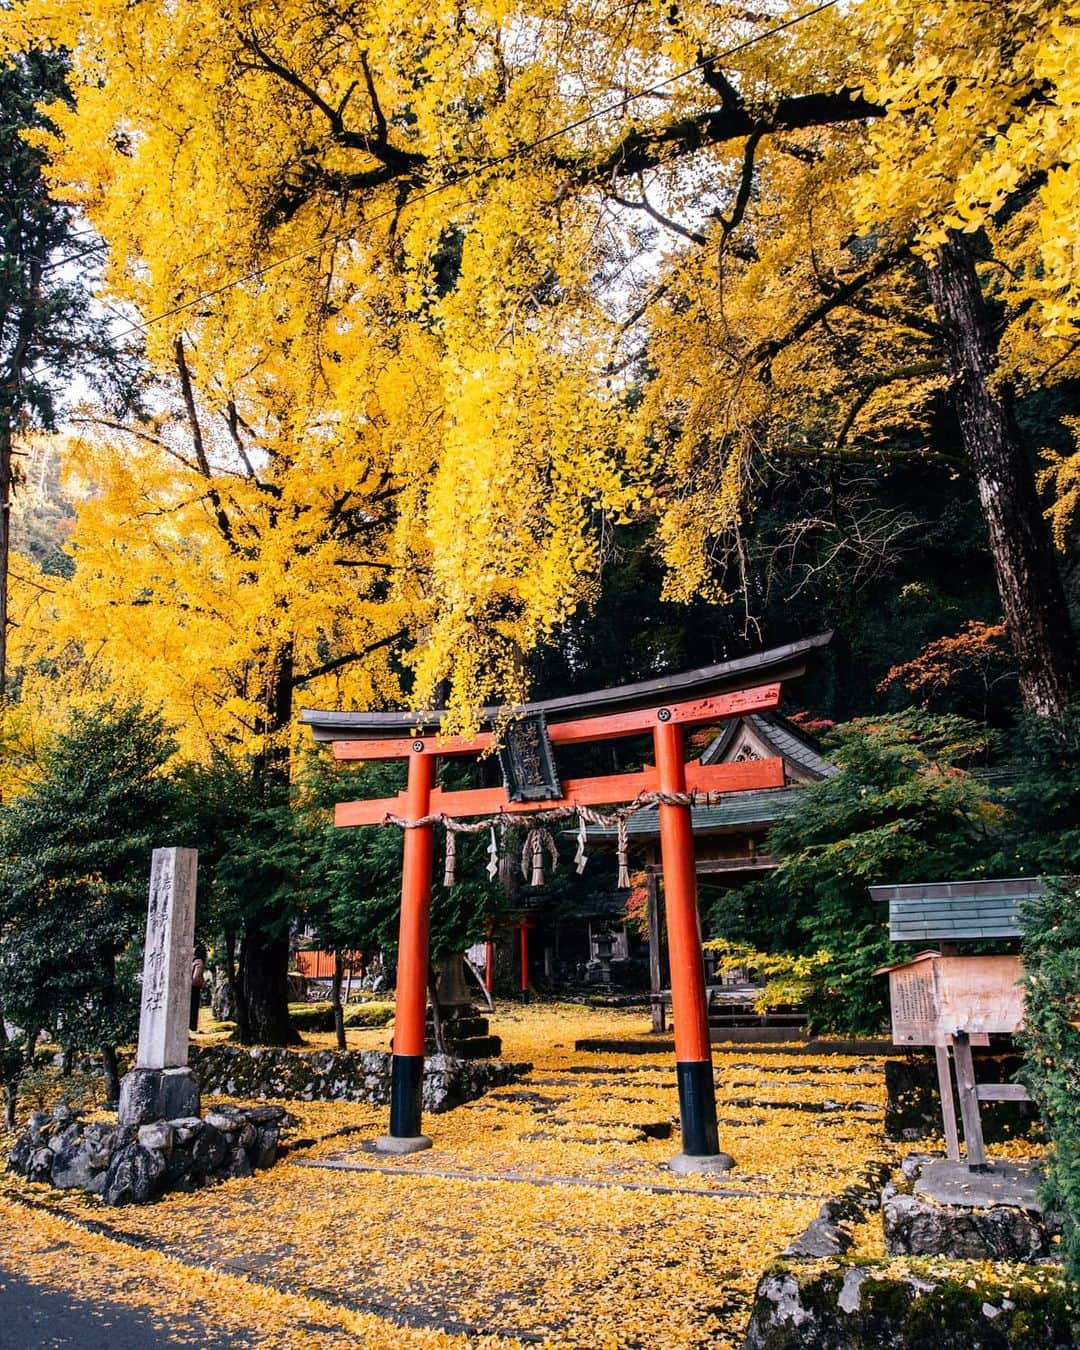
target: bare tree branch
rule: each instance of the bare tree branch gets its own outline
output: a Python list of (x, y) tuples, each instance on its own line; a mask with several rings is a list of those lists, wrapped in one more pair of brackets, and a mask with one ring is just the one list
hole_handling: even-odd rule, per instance
[(376, 641), (361, 649), (335, 658), (300, 675), (294, 675), (290, 682), (292, 688), (296, 688), (317, 678), (334, 672), (360, 660), (379, 650), (395, 644), (407, 636), (408, 629), (402, 628), (396, 632)]
[(707, 237), (680, 224), (664, 216), (654, 208), (647, 198), (643, 190), (640, 202), (621, 197), (612, 190), (607, 195), (619, 205), (632, 210), (641, 210), (660, 225), (688, 241), (701, 245), (707, 244)]
[[(182, 394), (189, 422), (195, 458), (200, 474), (209, 481), (213, 476), (206, 452), (202, 431), (194, 396), (182, 335), (178, 334), (174, 343), (174, 352), (181, 385)], [(231, 521), (216, 488), (212, 484), (206, 493), (214, 508), (214, 516), (223, 539), (234, 554), (241, 551), (236, 542)]]

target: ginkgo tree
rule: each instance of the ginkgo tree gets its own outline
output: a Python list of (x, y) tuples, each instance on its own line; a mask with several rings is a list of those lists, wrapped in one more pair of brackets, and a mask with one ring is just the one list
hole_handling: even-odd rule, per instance
[[(763, 6), (760, 12), (696, 3), (634, 7), (496, 0), (466, 6), (197, 0), (181, 8), (92, 0), (77, 9), (28, 0), (4, 17), (11, 41), (44, 30), (72, 49), (78, 102), (49, 141), (59, 190), (80, 204), (111, 243), (110, 289), (150, 319), (150, 348), (164, 362), (182, 334), (201, 385), (262, 399), (262, 352), (276, 352), (274, 396), (302, 403), (314, 389), (330, 425), (403, 412), (407, 381), (372, 405), (368, 341), (430, 342), (425, 414), (405, 413), (395, 433), (407, 484), (396, 502), (427, 608), (413, 651), (419, 702), (447, 675), (463, 710), (493, 692), (520, 693), (519, 654), (589, 596), (601, 513), (652, 510), (676, 595), (710, 588), (710, 559), (738, 544), (764, 456), (881, 453), (899, 432), (916, 452), (945, 393), (956, 408), (964, 460), (981, 500), (1026, 701), (1038, 711), (1059, 707), (1072, 690), (1077, 665), (1060, 585), (1013, 413), (1013, 386), (1071, 375), (1074, 235), (1069, 5), (1022, 0), (990, 10), (977, 3)], [(635, 381), (648, 387), (638, 416), (618, 412)], [(1068, 458), (1056, 465), (1065, 510), (1076, 468)]]
[[(83, 504), (70, 546), (76, 565), (70, 581), (56, 580), (23, 619), (19, 651), (24, 666), (40, 674), (24, 678), (24, 707), (36, 700), (43, 718), (60, 702), (78, 704), (102, 690), (137, 692), (165, 710), (191, 759), (247, 762), (252, 806), (272, 804), (287, 794), (294, 705), (300, 691), (321, 687), (325, 697), (379, 702), (400, 688), (388, 657), (402, 637), (404, 608), (386, 597), (395, 478), (359, 430), (347, 446), (286, 413), (252, 428), (235, 404), (201, 405), (194, 391), (182, 339), (176, 340), (175, 404), (142, 426), (88, 429), (68, 453), (69, 462), (96, 489)], [(244, 1026), (257, 1039), (283, 1040), (288, 1030), (284, 985), (289, 931), (253, 897), (245, 916), (239, 967)], [(354, 478), (356, 459), (368, 452), (370, 481), (362, 493)]]
[[(316, 703), (430, 702), (445, 678), (458, 726), (483, 702), (524, 693), (524, 656), (593, 596), (610, 522), (630, 516), (652, 523), (673, 598), (724, 595), (716, 561), (736, 558), (770, 467), (779, 460), (928, 454), (953, 409), (957, 464), (979, 494), (1024, 697), (1034, 711), (1059, 709), (1075, 687), (1076, 646), (1014, 407), (1015, 393), (1075, 375), (1071, 16), (1067, 3), (829, 4), (743, 8), (496, 0), (453, 6), (284, 0), (190, 0), (183, 7), (89, 0), (77, 7), (27, 0), (0, 13), (7, 49), (50, 41), (70, 51), (74, 106), (49, 109), (55, 129), (35, 139), (51, 158), (54, 192), (83, 211), (110, 245), (104, 287), (144, 327), (148, 353), (170, 390), (153, 422), (88, 429), (76, 461), (98, 487), (73, 536), (76, 577), (54, 597), (27, 664), (54, 679), (128, 681), (179, 715), (187, 745), (250, 755), (257, 792), (283, 781), (297, 690)], [(1063, 522), (1072, 504), (1077, 466), (1067, 455), (1053, 462)]]

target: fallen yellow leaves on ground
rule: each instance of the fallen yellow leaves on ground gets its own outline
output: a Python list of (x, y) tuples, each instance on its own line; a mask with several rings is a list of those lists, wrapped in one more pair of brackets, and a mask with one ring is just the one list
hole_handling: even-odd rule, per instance
[[(386, 1110), (338, 1103), (285, 1102), (298, 1122), (289, 1155), (269, 1172), (146, 1207), (110, 1210), (80, 1193), (59, 1193), (6, 1178), (7, 1192), (43, 1202), (79, 1221), (92, 1218), (123, 1239), (150, 1244), (146, 1253), (65, 1225), (62, 1250), (76, 1252), (84, 1241), (93, 1266), (140, 1272), (128, 1293), (122, 1273), (108, 1286), (115, 1298), (152, 1304), (175, 1299), (170, 1282), (191, 1279), (194, 1305), (215, 1318), (218, 1298), (229, 1303), (229, 1327), (269, 1327), (259, 1345), (406, 1347), (533, 1343), (554, 1348), (681, 1350), (738, 1344), (758, 1275), (813, 1218), (821, 1202), (857, 1180), (870, 1159), (895, 1159), (882, 1137), (884, 1086), (881, 1060), (730, 1048), (714, 1055), (721, 1145), (735, 1156), (738, 1167), (726, 1176), (676, 1178), (666, 1166), (678, 1148), (676, 1079), (670, 1051), (618, 1055), (575, 1051), (578, 1038), (640, 1036), (643, 1013), (550, 1006), (499, 1008), (491, 1029), (503, 1037), (505, 1058), (534, 1065), (526, 1078), (444, 1115), (425, 1117), (433, 1150), (404, 1158), (376, 1156), (366, 1145), (386, 1128)], [(11, 1259), (38, 1279), (65, 1282), (31, 1244), (50, 1245), (35, 1221)], [(350, 1048), (385, 1048), (389, 1032), (385, 1028), (349, 1032)], [(879, 1224), (867, 1224), (857, 1235), (857, 1255), (880, 1258)], [(0, 1203), (0, 1243), (15, 1225), (26, 1229), (26, 1211)], [(315, 1340), (288, 1339), (288, 1318), (319, 1327)]]
[[(317, 1299), (283, 1293), (252, 1280), (215, 1270), (198, 1268), (154, 1250), (140, 1250), (84, 1229), (71, 1221), (0, 1198), (0, 1249), (2, 1264), (32, 1282), (63, 1289), (69, 1296), (97, 1306), (121, 1304), (152, 1310), (158, 1327), (175, 1341), (201, 1347), (210, 1340), (273, 1350), (338, 1350), (363, 1344), (366, 1350), (462, 1350), (479, 1342), (436, 1330), (402, 1328), (377, 1317), (334, 1306)], [(493, 1350), (509, 1345), (503, 1341), (482, 1341)]]

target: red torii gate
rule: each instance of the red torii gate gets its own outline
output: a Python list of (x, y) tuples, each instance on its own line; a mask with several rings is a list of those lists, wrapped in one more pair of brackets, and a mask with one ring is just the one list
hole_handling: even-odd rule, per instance
[[(658, 809), (672, 988), (672, 1006), (683, 1151), (670, 1164), (678, 1172), (725, 1171), (734, 1161), (719, 1148), (690, 809), (687, 793), (711, 793), (784, 786), (782, 760), (772, 759), (711, 766), (685, 762), (684, 729), (778, 707), (782, 682), (802, 674), (810, 654), (830, 641), (827, 634), (684, 674), (584, 695), (525, 704), (517, 710), (486, 709), (477, 736), (438, 738), (443, 713), (302, 711), (317, 741), (332, 741), (334, 757), (344, 760), (407, 759), (407, 789), (392, 799), (339, 803), (334, 814), (336, 826), (379, 825), (392, 815), (404, 820), (403, 871), (389, 1133), (375, 1143), (378, 1151), (403, 1154), (430, 1147), (431, 1140), (420, 1132), (434, 816), (462, 817), (493, 814), (542, 816), (545, 811), (628, 802), (648, 793), (661, 793)], [(652, 732), (656, 766), (639, 772), (563, 781), (558, 797), (513, 801), (506, 788), (447, 791), (434, 787), (437, 757), (477, 754), (495, 747), (497, 727), (508, 715), (542, 715), (551, 745), (582, 743)]]

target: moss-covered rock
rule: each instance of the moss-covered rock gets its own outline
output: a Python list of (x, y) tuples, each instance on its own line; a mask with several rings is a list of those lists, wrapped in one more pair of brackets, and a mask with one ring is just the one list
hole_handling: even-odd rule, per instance
[(743, 1350), (927, 1350), (1066, 1350), (1080, 1343), (1080, 1318), (1072, 1309), (1072, 1299), (1058, 1267), (1042, 1267), (1030, 1277), (1002, 1281), (980, 1277), (945, 1276), (914, 1264), (908, 1269), (876, 1264), (801, 1267), (779, 1262), (759, 1281)]
[[(334, 1029), (333, 1005), (328, 1002), (290, 1004), (290, 1020), (295, 1029), (302, 1032), (328, 1032)], [(391, 1003), (373, 1003), (348, 1004), (344, 1010), (345, 1027), (360, 1027), (375, 1028), (386, 1025), (393, 1019), (394, 1008)]]

